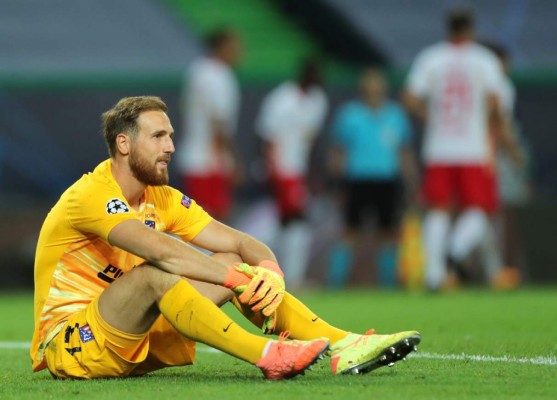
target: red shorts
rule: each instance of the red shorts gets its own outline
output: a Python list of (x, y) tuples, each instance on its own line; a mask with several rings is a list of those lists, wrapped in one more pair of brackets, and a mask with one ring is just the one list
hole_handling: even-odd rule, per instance
[(279, 213), (281, 218), (296, 217), (303, 214), (307, 204), (308, 197), (304, 177), (295, 177), (273, 176), (272, 181), (273, 187), (278, 204)]
[(212, 216), (218, 219), (223, 219), (227, 218), (230, 212), (232, 204), (233, 188), (231, 175), (222, 173), (216, 173), (204, 175), (183, 175), (183, 184), (185, 193), (200, 205)]
[(424, 180), (423, 191), (424, 199), (429, 206), (442, 207), (448, 207), (452, 205), (456, 205), (462, 207), (478, 207), (489, 213), (495, 212), (499, 206), (499, 202), (497, 190), (495, 171), (491, 168), (485, 165), (431, 165), (426, 167)]

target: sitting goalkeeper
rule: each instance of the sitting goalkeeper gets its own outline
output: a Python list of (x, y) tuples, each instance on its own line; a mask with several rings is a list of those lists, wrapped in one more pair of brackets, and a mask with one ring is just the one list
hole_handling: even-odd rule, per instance
[[(213, 219), (191, 199), (168, 185), (168, 165), (174, 149), (173, 132), (165, 104), (158, 97), (133, 97), (123, 99), (103, 115), (103, 130), (111, 158), (103, 162), (68, 188), (47, 216), (40, 233), (35, 260), (35, 329), (30, 353), (34, 372), (46, 368), (57, 378), (90, 378), (136, 376), (165, 367), (192, 364), (195, 360), (195, 342), (202, 342), (259, 367), (267, 380), (287, 379), (298, 375), (323, 356), (330, 346), (332, 373), (362, 373), (400, 360), (420, 343), (420, 335), (413, 331), (393, 335), (355, 334), (333, 327), (317, 316), (285, 290), (283, 275), (271, 251), (264, 244)], [(239, 311), (269, 334), (280, 334), (278, 341), (249, 333), (232, 321), (218, 306), (231, 300)], [(184, 242), (189, 242), (214, 253), (209, 257)]]

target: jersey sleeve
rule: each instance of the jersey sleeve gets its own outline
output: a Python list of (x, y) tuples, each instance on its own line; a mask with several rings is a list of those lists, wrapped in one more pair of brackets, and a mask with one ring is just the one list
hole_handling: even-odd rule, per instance
[(504, 86), (501, 103), (502, 110), (509, 115), (512, 115), (514, 111), (516, 102), (516, 91), (514, 86), (511, 80), (505, 76), (504, 81), (505, 88)]
[[(204, 78), (203, 83), (205, 103), (212, 117), (221, 121), (230, 126), (233, 122), (236, 109), (236, 101), (233, 88), (233, 83), (227, 81), (226, 77), (224, 75), (214, 74), (215, 75), (210, 77), (208, 73)], [(227, 129), (226, 133), (231, 134), (233, 133), (233, 129)]]
[(205, 210), (192, 199), (175, 189), (169, 188), (170, 192), (169, 221), (167, 228), (169, 232), (178, 235), (184, 240), (189, 242), (194, 239), (213, 219)]
[(505, 80), (502, 69), (499, 64), (499, 62), (496, 57), (489, 54), (484, 54), (484, 58), (482, 76), (484, 80), (486, 88), (488, 93), (496, 95), (501, 98), (502, 96), (502, 90), (505, 85)]
[(408, 76), (406, 85), (407, 89), (410, 93), (414, 95), (422, 98), (427, 96), (430, 85), (430, 71), (427, 54), (421, 53), (417, 57), (411, 67)]
[(84, 188), (75, 188), (68, 195), (67, 219), (71, 226), (83, 234), (93, 234), (108, 242), (108, 235), (113, 228), (120, 223), (132, 219), (138, 219), (122, 194), (118, 189), (108, 184), (103, 184), (93, 183)]
[(317, 133), (324, 123), (326, 118), (329, 106), (327, 97), (324, 92), (320, 90), (317, 97), (316, 101), (316, 105), (313, 116), (312, 121), (312, 131)]
[(276, 88), (268, 94), (264, 99), (256, 122), (256, 131), (259, 136), (264, 139), (269, 140), (275, 135), (280, 126), (281, 106), (284, 102), (280, 93), (280, 88)]

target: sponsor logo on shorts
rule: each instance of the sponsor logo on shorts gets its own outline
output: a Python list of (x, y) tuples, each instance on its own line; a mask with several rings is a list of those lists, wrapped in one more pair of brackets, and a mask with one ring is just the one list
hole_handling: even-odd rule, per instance
[(64, 343), (68, 344), (70, 341), (71, 336), (74, 332), (76, 328), (77, 330), (79, 327), (79, 323), (76, 323), (73, 327), (69, 325), (66, 327), (64, 335)]
[(65, 349), (69, 354), (73, 356), (75, 353), (83, 351), (81, 347), (74, 347), (72, 348), (65, 348)]
[(106, 210), (107, 214), (112, 215), (112, 214), (129, 213), (130, 211), (128, 207), (125, 202), (119, 199), (115, 198), (110, 200), (109, 200), (106, 205)]
[(145, 220), (145, 225), (150, 228), (155, 229), (156, 229), (156, 225), (155, 221), (151, 220)]
[(84, 325), (79, 328), (79, 332), (80, 338), (82, 343), (86, 343), (91, 341), (95, 339), (95, 338), (88, 324), (87, 324), (85, 325)]

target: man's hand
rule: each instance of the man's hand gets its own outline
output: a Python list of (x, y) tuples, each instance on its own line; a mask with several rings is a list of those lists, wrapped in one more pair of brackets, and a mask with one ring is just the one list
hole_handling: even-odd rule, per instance
[(280, 277), (284, 278), (284, 274), (277, 262), (270, 260), (263, 260), (257, 265), (259, 266), (277, 273)]
[(252, 280), (255, 275), (254, 268), (245, 263), (239, 263), (231, 267), (227, 267), (227, 275), (223, 284), (223, 286), (232, 290), (237, 294), (242, 294), (248, 286)]
[(268, 334), (273, 334), (276, 326), (276, 321), (277, 317), (276, 316), (276, 312), (271, 315), (265, 318), (263, 321), (262, 329), (263, 333)]
[(245, 288), (242, 294), (238, 297), (239, 301), (243, 304), (249, 305), (253, 312), (257, 312), (261, 311), (264, 316), (269, 317), (274, 313), (282, 301), (285, 293), (285, 286), (284, 279), (278, 273), (262, 267), (255, 267), (254, 270), (255, 275), (250, 282)]

